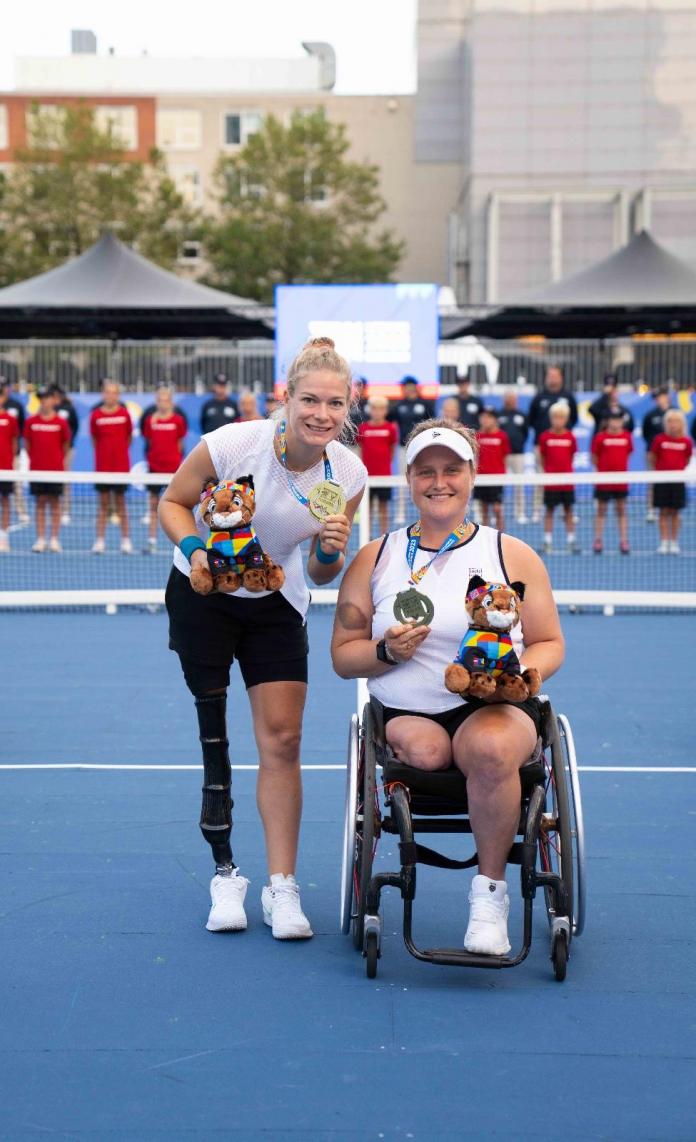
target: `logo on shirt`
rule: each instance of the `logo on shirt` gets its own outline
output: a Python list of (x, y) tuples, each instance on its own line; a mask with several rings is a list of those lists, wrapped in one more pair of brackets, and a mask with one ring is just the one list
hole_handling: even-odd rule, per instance
[(481, 567), (473, 567), (469, 566), (469, 578), (475, 575), (483, 576), (483, 572)]

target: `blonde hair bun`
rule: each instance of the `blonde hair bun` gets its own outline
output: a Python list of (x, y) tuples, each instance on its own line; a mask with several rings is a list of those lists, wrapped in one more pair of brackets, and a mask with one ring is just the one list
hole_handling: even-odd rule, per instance
[(312, 338), (305, 343), (302, 351), (312, 348), (320, 349), (323, 348), (335, 350), (335, 342), (331, 338), (324, 336)]

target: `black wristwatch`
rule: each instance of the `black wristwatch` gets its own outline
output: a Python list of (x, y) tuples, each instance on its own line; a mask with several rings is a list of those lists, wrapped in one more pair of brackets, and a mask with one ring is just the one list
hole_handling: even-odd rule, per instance
[(390, 654), (386, 644), (386, 640), (383, 638), (376, 643), (376, 656), (379, 661), (389, 665), (396, 665), (399, 663)]

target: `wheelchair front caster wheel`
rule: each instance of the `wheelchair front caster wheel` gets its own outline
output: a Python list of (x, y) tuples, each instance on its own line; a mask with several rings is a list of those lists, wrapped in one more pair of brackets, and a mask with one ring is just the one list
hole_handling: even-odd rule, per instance
[(367, 933), (365, 940), (366, 974), (368, 979), (374, 979), (377, 975), (377, 966), (379, 955), (379, 949), (377, 933), (373, 931)]
[(555, 979), (559, 982), (564, 981), (566, 977), (568, 954), (568, 947), (567, 938), (564, 932), (558, 932), (554, 938), (551, 955)]

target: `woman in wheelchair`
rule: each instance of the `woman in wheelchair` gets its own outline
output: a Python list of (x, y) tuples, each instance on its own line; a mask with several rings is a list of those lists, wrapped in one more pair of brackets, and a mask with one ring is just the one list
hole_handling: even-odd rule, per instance
[[(520, 619), (510, 633), (523, 671), (534, 667), (545, 680), (563, 663), (564, 642), (547, 572), (539, 556), (521, 540), (469, 521), (467, 511), (476, 475), (477, 444), (473, 432), (450, 420), (434, 419), (418, 424), (406, 442), (406, 477), (419, 521), (365, 545), (348, 569), (340, 588), (332, 646), (334, 669), (343, 678), (367, 677), (369, 693), (383, 703), (386, 740), (399, 761), (419, 769), (436, 770), (457, 766), (466, 777), (470, 819), (479, 857), (479, 873), (474, 876), (469, 896), (470, 914), (464, 942), (466, 951), (504, 957), (510, 950), (507, 930), (508, 904), (505, 863), (516, 833), (520, 810), (520, 770), (535, 751), (540, 725), (539, 700), (531, 697), (519, 704), (460, 697), (445, 689), (444, 668), (454, 660), (468, 623), (465, 603), (468, 580), (476, 574), (488, 582), (526, 584)], [(415, 608), (421, 618), (408, 618)]]

